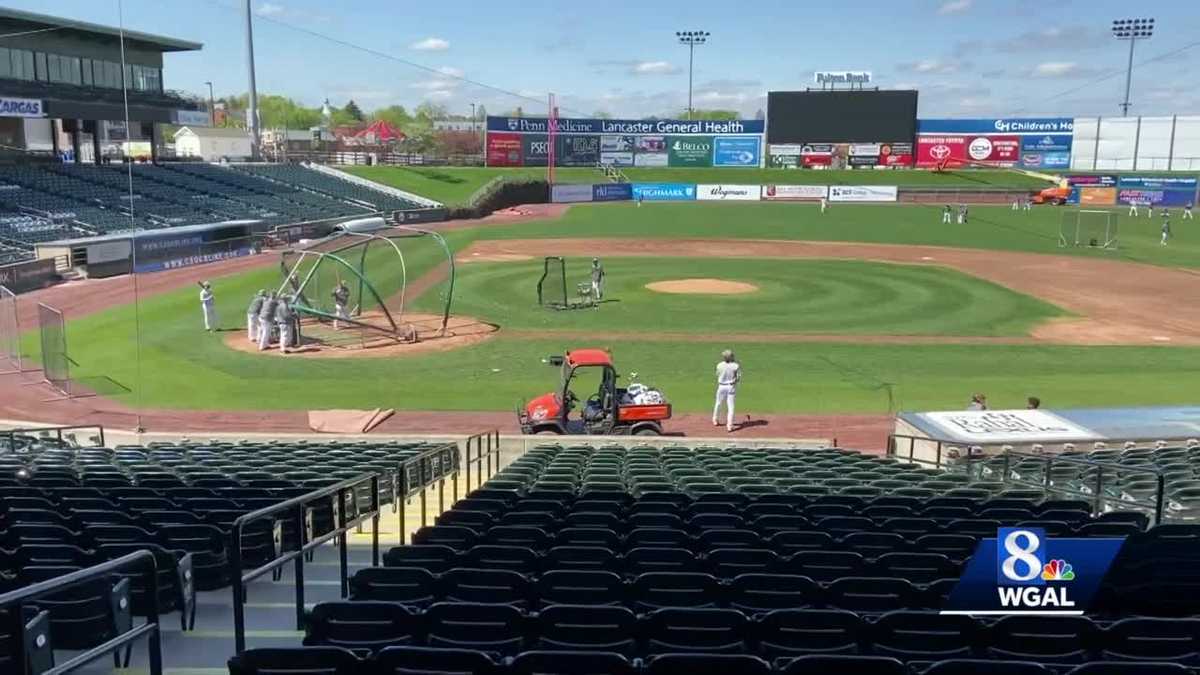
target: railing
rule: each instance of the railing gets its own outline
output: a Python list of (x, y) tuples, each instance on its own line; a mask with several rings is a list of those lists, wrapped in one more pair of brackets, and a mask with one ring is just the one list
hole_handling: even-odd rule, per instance
[[(448, 443), (423, 452), (401, 462), (397, 487), (397, 501), (407, 502), (414, 496), (419, 498), (421, 509), (421, 526), (428, 524), (427, 509), (427, 489), (436, 482), (438, 487), (438, 497), (439, 513), (445, 510), (444, 484), (447, 477), (452, 480), (454, 493), (457, 499), (457, 479), (461, 464), (458, 446), (454, 443)], [(400, 543), (404, 543), (407, 537), (405, 506), (400, 504), (399, 511)]]
[[(1092, 501), (1094, 513), (1101, 513), (1109, 502), (1114, 502), (1123, 508), (1132, 507), (1153, 512), (1155, 523), (1162, 523), (1165, 493), (1165, 479), (1161, 472), (1154, 469), (1086, 459), (1075, 456), (1064, 456), (1052, 454), (1035, 454), (1009, 450), (1003, 454), (1002, 482), (1043, 490), (1043, 495), (1047, 496), (1052, 492), (1058, 495), (1066, 495)], [(1153, 498), (1149, 500), (1122, 498), (1105, 494), (1107, 468), (1109, 480), (1115, 480), (1123, 474), (1142, 474), (1155, 484)], [(1062, 465), (1082, 467), (1080, 473), (1085, 473), (1087, 468), (1095, 468), (1094, 485), (1084, 483), (1078, 488), (1071, 488), (1067, 483), (1053, 479), (1053, 467)], [(1044, 463), (1039, 482), (1015, 477), (1013, 471), (1014, 457), (1018, 460), (1030, 460)]]
[[(498, 428), (470, 436), (466, 439), (464, 449), (463, 469), (465, 474), (465, 488), (468, 493), (473, 489), (478, 488), (500, 468), (500, 438)], [(476, 467), (475, 474), (475, 483), (472, 487), (472, 466)], [(483, 462), (486, 461), (486, 475), (484, 471)], [(475, 454), (472, 458), (472, 450)]]
[[(237, 655), (245, 651), (245, 585), (263, 575), (281, 568), (290, 561), (294, 563), (294, 576), (297, 629), (303, 629), (305, 618), (304, 565), (306, 554), (323, 544), (336, 538), (338, 542), (342, 598), (348, 596), (347, 532), (369, 519), (372, 523), (372, 565), (379, 566), (379, 520), (380, 512), (379, 475), (373, 473), (346, 480), (259, 510), (242, 515), (232, 525), (229, 542), (229, 568), (233, 591), (235, 648)], [(242, 567), (242, 544), (244, 531), (249, 523), (272, 518), (276, 558), (243, 574)], [(312, 506), (332, 499), (333, 527), (329, 532), (318, 534), (313, 529)], [(273, 516), (289, 513), (293, 517), (296, 541), (293, 550), (283, 551), (282, 519)], [(369, 484), (371, 503), (368, 508), (358, 508), (358, 490)]]
[[(163, 670), (158, 608), (159, 587), (156, 562), (153, 554), (145, 549), (103, 563), (0, 595), (0, 609), (11, 608), (18, 611), (22, 605), (36, 604), (36, 600), (97, 579), (107, 579), (115, 572), (136, 565), (148, 572), (149, 583), (146, 622), (129, 628), (114, 637), (71, 658), (63, 664), (46, 668), (32, 668), (30, 648), (43, 652), (52, 648), (48, 636), (48, 624), (43, 634), (21, 636), (28, 648), (24, 649), (25, 669), (19, 672), (35, 672), (41, 675), (58, 675), (74, 671), (125, 646), (132, 647), (132, 643), (144, 636), (148, 637), (147, 647), (150, 675), (161, 675)], [(43, 611), (41, 615), (26, 623), (26, 627), (47, 619)]]
[[(930, 464), (935, 468), (943, 468), (944, 447), (948, 442), (932, 438), (900, 434), (889, 434), (886, 451), (887, 456), (905, 460), (911, 463)], [(935, 456), (933, 461), (915, 455), (917, 441), (935, 444)], [(902, 441), (907, 441), (907, 456), (901, 454), (900, 446)]]
[(87, 430), (97, 431), (97, 446), (105, 446), (104, 428), (99, 425), (75, 425), (73, 426), (54, 426), (6, 429), (0, 432), (0, 451), (6, 449), (13, 450), (16, 435), (30, 435), (43, 436), (51, 432), (57, 441), (62, 441), (65, 433)]

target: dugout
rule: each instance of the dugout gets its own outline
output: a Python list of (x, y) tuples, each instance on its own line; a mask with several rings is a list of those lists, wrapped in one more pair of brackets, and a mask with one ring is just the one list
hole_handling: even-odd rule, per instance
[(155, 272), (251, 255), (261, 250), (261, 234), (256, 233), (258, 221), (231, 221), (219, 223), (177, 227), (163, 230), (150, 230), (55, 241), (35, 246), (37, 259), (54, 259), (61, 271), (72, 270), (88, 278), (101, 278), (125, 274)]

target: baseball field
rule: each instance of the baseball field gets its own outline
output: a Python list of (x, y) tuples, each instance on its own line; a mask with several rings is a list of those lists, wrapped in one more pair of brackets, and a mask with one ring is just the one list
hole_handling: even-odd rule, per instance
[[(1193, 403), (1200, 365), (1200, 229), (1177, 220), (1169, 246), (1159, 244), (1159, 220), (1121, 218), (1118, 251), (1057, 246), (1062, 209), (1045, 205), (1026, 213), (1003, 206), (975, 206), (968, 225), (940, 223), (940, 205), (833, 205), (825, 215), (812, 203), (693, 203), (578, 205), (531, 220), (490, 219), (450, 224), (444, 231), (457, 259), (453, 314), (499, 326), (496, 332), (467, 346), (363, 358), (279, 357), (229, 347), (243, 329), (245, 306), (255, 290), (279, 285), (278, 254), (187, 270), (176, 277), (145, 276), (135, 304), (131, 280), (110, 280), (92, 303), (74, 302), (62, 287), (45, 301), (68, 304), (68, 335), (75, 376), (120, 405), (172, 410), (259, 411), (391, 407), (401, 411), (511, 411), (519, 401), (553, 389), (558, 375), (542, 359), (578, 346), (610, 347), (621, 371), (662, 389), (680, 413), (702, 414), (711, 407), (713, 365), (721, 348), (735, 348), (746, 373), (738, 408), (752, 416), (823, 414), (883, 414), (902, 409), (962, 408), (973, 391), (986, 392), (993, 407), (1020, 407), (1033, 394), (1051, 408)], [(536, 288), (544, 256), (566, 256), (569, 288), (586, 280), (591, 257), (600, 257), (607, 273), (605, 299), (596, 308), (556, 312), (537, 307)], [(224, 333), (203, 332), (195, 279), (212, 277)], [(446, 273), (436, 255), (426, 252), (409, 258), (409, 280)], [(437, 311), (441, 286), (427, 285), (429, 290), (408, 302), (411, 311)], [(36, 334), (28, 334), (25, 350), (37, 354)]]

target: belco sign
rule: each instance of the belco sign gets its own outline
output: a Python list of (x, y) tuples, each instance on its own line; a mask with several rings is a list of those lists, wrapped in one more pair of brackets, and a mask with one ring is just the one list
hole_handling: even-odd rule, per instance
[(863, 85), (872, 83), (871, 71), (814, 71), (814, 83), (821, 85), (852, 84)]

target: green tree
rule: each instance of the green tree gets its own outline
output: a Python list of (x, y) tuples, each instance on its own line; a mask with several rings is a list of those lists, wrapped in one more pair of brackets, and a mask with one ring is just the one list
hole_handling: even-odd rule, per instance
[(476, 110), (476, 119), (482, 122), (486, 123), (488, 113), (485, 107), (481, 103)]
[(596, 111), (592, 114), (592, 118), (597, 119), (612, 119), (611, 113), (604, 111)]
[(387, 107), (378, 109), (372, 112), (371, 117), (374, 120), (383, 120), (401, 129), (407, 128), (412, 122), (413, 118), (403, 106), (399, 105), (392, 105)]
[(418, 122), (425, 123), (431, 123), (435, 120), (445, 119), (448, 115), (448, 111), (444, 105), (426, 101), (418, 105), (414, 112), (414, 116)]
[[(699, 109), (693, 109), (691, 119), (700, 120), (735, 120), (740, 118), (739, 112), (732, 110), (723, 110), (715, 109), (711, 110)], [(676, 119), (688, 119), (688, 110), (684, 110), (677, 115)]]
[(352, 98), (348, 102), (343, 110), (352, 119), (357, 122), (361, 122), (365, 120), (365, 115)]

